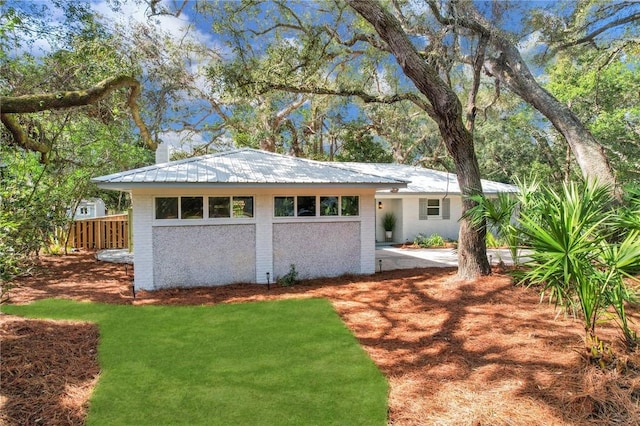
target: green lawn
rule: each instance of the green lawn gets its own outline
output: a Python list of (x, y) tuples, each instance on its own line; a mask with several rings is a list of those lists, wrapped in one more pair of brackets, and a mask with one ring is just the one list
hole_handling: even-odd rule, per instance
[(381, 425), (386, 424), (387, 382), (325, 299), (311, 299), (195, 307), (141, 306), (121, 306), (46, 299), (27, 306), (3, 306), (3, 312), (29, 317), (85, 320), (99, 324), (100, 333), (99, 356), (101, 376), (90, 402), (88, 425), (179, 425), (264, 425)]

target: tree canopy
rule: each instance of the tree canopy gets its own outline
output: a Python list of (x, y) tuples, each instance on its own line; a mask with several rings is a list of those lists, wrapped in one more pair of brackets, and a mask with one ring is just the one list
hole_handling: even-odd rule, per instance
[[(481, 192), (480, 176), (507, 182), (537, 171), (553, 182), (596, 179), (618, 189), (620, 183), (640, 183), (639, 146), (640, 135), (637, 102), (640, 4), (635, 2), (583, 0), (577, 2), (459, 1), (317, 1), (165, 2), (134, 0), (114, 2), (97, 12), (95, 4), (61, 0), (53, 3), (4, 2), (0, 16), (0, 91), (3, 157), (13, 153), (38, 154), (46, 173), (94, 165), (119, 147), (132, 156), (117, 162), (122, 169), (138, 164), (161, 141), (185, 145), (191, 155), (237, 146), (249, 146), (318, 159), (388, 161), (422, 165), (456, 172), (466, 196)], [(463, 221), (460, 239), (461, 276), (488, 272), (482, 230)], [(466, 199), (465, 209), (473, 206), (472, 198)]]

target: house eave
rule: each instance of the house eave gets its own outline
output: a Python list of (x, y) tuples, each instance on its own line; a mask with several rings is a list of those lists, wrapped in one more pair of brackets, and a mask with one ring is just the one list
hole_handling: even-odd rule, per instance
[(114, 190), (128, 192), (137, 189), (197, 188), (241, 188), (245, 189), (252, 188), (366, 188), (381, 189), (404, 188), (408, 185), (404, 182), (386, 183), (324, 183), (320, 182), (314, 183), (208, 183), (204, 182), (196, 183), (188, 183), (184, 182), (176, 183), (156, 183), (142, 182), (132, 183), (110, 182), (95, 182), (100, 189)]

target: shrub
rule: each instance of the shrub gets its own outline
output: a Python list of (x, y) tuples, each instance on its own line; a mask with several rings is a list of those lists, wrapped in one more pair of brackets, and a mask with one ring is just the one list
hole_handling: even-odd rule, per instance
[(294, 264), (292, 264), (291, 263), (289, 272), (281, 277), (277, 278), (277, 283), (282, 286), (288, 287), (296, 284), (298, 280), (298, 273), (296, 269)]
[(636, 347), (636, 333), (630, 329), (625, 310), (625, 305), (636, 300), (637, 293), (625, 284), (625, 278), (633, 278), (640, 270), (640, 232), (634, 229), (621, 236), (615, 222), (616, 211), (611, 208), (612, 198), (608, 188), (592, 184), (581, 186), (572, 182), (564, 185), (561, 193), (549, 188), (542, 188), (539, 195), (542, 202), (530, 203), (521, 214), (520, 225), (533, 251), (528, 270), (523, 272), (521, 283), (540, 286), (542, 295), (547, 295), (550, 301), (571, 311), (583, 320), (586, 335), (585, 340), (587, 351), (594, 361), (601, 356), (601, 345), (596, 334), (596, 325), (606, 318), (609, 307), (614, 311), (628, 347)]
[(498, 248), (503, 247), (507, 245), (506, 241), (502, 238), (497, 238), (499, 237), (494, 236), (494, 234), (490, 232), (487, 232), (486, 237), (486, 244), (487, 248)]
[[(472, 195), (469, 198), (477, 204), (468, 210), (467, 210), (464, 217), (470, 218), (473, 225), (477, 227), (489, 228), (495, 232), (495, 236), (487, 230), (487, 236), (486, 243), (487, 247), (493, 247), (508, 246), (515, 266), (519, 263), (518, 253), (520, 241), (519, 240), (519, 230), (514, 225), (513, 221), (518, 205), (518, 199), (511, 194), (505, 193), (498, 193), (497, 198), (491, 199), (481, 194)], [(527, 191), (521, 187), (522, 194)]]
[(426, 236), (426, 234), (418, 233), (414, 239), (414, 245), (424, 248), (435, 247), (445, 247), (445, 241), (443, 237), (435, 233), (430, 235), (431, 236)]

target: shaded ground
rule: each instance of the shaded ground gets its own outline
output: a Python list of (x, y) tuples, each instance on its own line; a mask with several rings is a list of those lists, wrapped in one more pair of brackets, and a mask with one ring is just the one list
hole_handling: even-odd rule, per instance
[[(25, 303), (45, 297), (63, 297), (77, 300), (125, 304), (210, 304), (286, 298), (327, 297), (369, 354), (390, 381), (389, 425), (521, 425), (640, 424), (640, 380), (634, 369), (622, 374), (615, 371), (603, 373), (588, 366), (581, 360), (582, 334), (580, 323), (556, 315), (552, 306), (539, 303), (539, 295), (533, 290), (513, 286), (509, 277), (499, 273), (471, 282), (455, 281), (455, 268), (436, 268), (390, 271), (367, 276), (307, 281), (289, 288), (254, 285), (235, 285), (216, 288), (139, 292), (134, 300), (131, 290), (131, 267), (95, 261), (92, 253), (42, 258), (40, 270), (35, 276), (21, 279), (10, 293), (12, 303)], [(1, 351), (0, 421), (9, 424), (81, 424), (90, 388), (98, 378), (95, 350), (97, 335), (92, 325), (28, 320), (1, 315), (2, 346)], [(21, 416), (38, 409), (44, 414), (41, 422)], [(609, 327), (601, 334), (615, 342), (617, 331)], [(61, 384), (31, 386), (44, 381)], [(20, 354), (37, 353), (29, 360)]]

